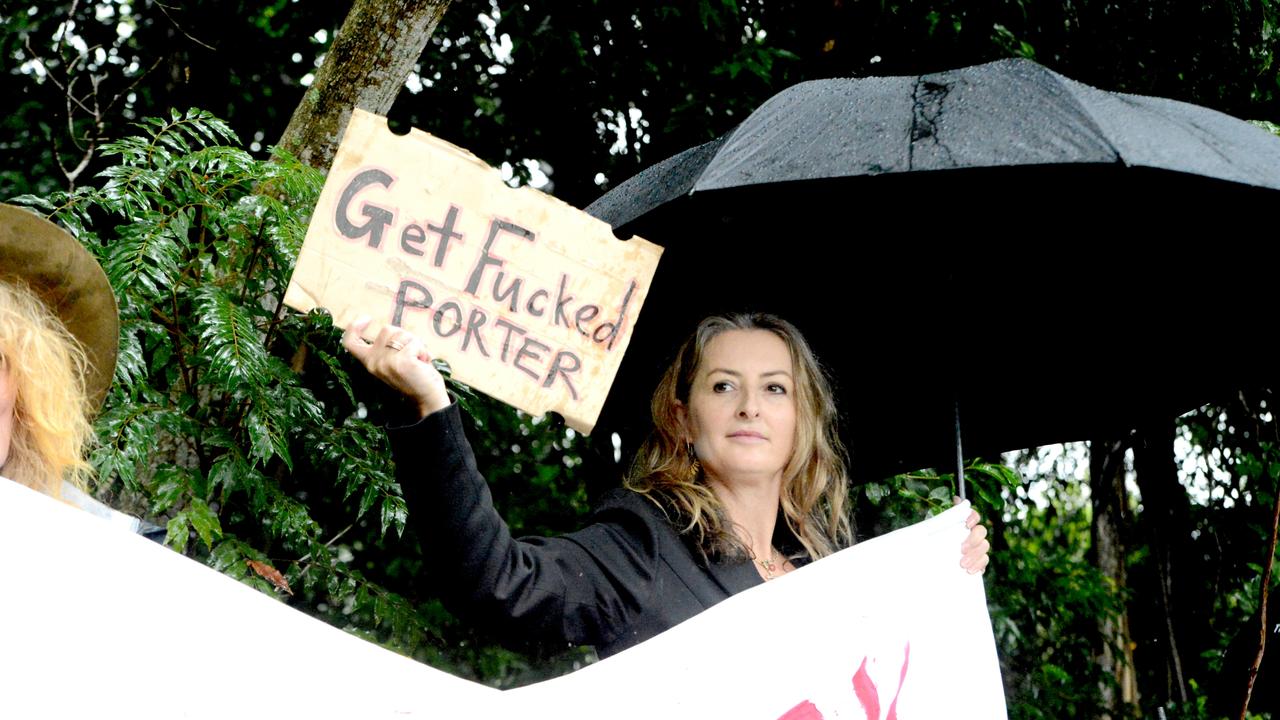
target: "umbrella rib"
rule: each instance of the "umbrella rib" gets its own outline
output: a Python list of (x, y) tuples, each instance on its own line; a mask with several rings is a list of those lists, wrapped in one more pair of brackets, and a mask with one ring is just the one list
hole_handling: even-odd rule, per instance
[(1052, 74), (1058, 79), (1058, 85), (1064, 89), (1073, 105), (1079, 113), (1086, 121), (1097, 137), (1103, 142), (1113, 155), (1117, 163), (1128, 166), (1128, 163), (1089, 110), (1079, 97), (1074, 86), (1076, 82), (1045, 68), (1040, 68), (1045, 72)]
[[(1219, 159), (1228, 164), (1232, 164), (1232, 158), (1211, 141), (1214, 134), (1208, 129), (1192, 118), (1185, 118), (1184, 123), (1195, 131), (1194, 135), (1200, 141), (1200, 145), (1216, 155)], [(1141, 96), (1124, 93), (1113, 93), (1114, 99), (1138, 111), (1150, 113), (1151, 109), (1137, 101)]]

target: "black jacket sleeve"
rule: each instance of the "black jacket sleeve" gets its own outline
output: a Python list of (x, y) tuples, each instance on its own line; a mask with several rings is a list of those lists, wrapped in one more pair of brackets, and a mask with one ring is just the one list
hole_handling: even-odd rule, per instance
[(658, 559), (661, 513), (633, 493), (619, 491), (602, 503), (589, 526), (571, 534), (550, 538), (515, 539), (493, 507), (489, 488), (477, 469), (475, 459), (464, 432), (460, 411), (455, 404), (409, 427), (389, 429), (397, 476), (409, 507), (408, 522), (419, 535), (446, 604), (453, 612), (495, 628), (506, 638), (547, 643), (606, 644), (615, 639), (650, 600)]

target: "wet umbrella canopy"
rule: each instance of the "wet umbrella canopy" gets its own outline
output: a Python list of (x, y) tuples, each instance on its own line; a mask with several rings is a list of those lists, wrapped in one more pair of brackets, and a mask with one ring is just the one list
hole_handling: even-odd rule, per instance
[(1147, 418), (1168, 418), (1245, 384), (1275, 380), (1280, 364), (1261, 353), (1262, 329), (1276, 323), (1276, 243), (1251, 228), (1280, 198), (1280, 138), (1222, 113), (1170, 100), (1109, 93), (1077, 83), (1028, 61), (1011, 60), (924, 76), (812, 81), (779, 92), (727, 135), (650, 167), (589, 206), (624, 238), (636, 233), (667, 248), (600, 424), (637, 436), (647, 427), (647, 397), (680, 340), (707, 313), (750, 309), (776, 313), (798, 324), (834, 377), (856, 476), (863, 479), (954, 461), (955, 406), (961, 406), (966, 451), (973, 455), (1123, 432)]

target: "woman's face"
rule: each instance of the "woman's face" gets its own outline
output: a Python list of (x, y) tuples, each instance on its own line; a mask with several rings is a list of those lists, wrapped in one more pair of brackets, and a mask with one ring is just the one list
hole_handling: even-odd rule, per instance
[(14, 420), (14, 410), (16, 398), (16, 391), (7, 364), (0, 360), (0, 470), (4, 467), (8, 456)]
[(697, 457), (710, 478), (727, 484), (739, 481), (767, 481), (779, 478), (791, 455), (795, 440), (796, 422), (795, 378), (789, 348), (779, 336), (767, 330), (728, 330), (714, 337), (707, 345), (690, 389), (688, 403), (678, 408), (686, 438), (694, 447)]

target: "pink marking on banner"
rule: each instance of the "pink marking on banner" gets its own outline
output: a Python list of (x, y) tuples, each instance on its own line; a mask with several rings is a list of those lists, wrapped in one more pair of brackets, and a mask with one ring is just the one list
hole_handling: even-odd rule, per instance
[(907, 672), (909, 662), (910, 646), (909, 641), (905, 647), (904, 661), (901, 669), (898, 689), (889, 708), (886, 720), (897, 720), (896, 707)]
[(866, 712), (867, 720), (880, 720), (880, 709), (877, 689), (866, 670), (867, 660), (865, 656), (858, 670), (853, 677), (852, 681), (855, 694)]
[(809, 700), (805, 700), (800, 703), (783, 714), (778, 720), (824, 720), (822, 713)]
[[(880, 720), (880, 697), (877, 687), (870, 677), (866, 670), (868, 658), (865, 657), (852, 679), (853, 688), (856, 696), (864, 709), (868, 720)], [(899, 684), (884, 720), (897, 720), (896, 707), (907, 672), (909, 663), (910, 646), (908, 641), (905, 647), (904, 661), (900, 673)]]

